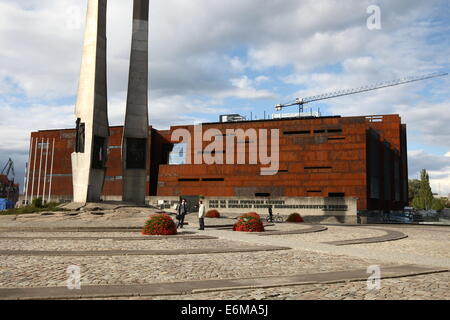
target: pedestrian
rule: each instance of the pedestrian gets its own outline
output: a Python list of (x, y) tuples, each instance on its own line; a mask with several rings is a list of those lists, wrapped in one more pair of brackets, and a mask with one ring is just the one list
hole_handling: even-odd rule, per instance
[(178, 223), (177, 228), (183, 228), (183, 227), (185, 216), (187, 212), (187, 204), (185, 199), (182, 199), (182, 200), (179, 206), (178, 205), (177, 214), (178, 212), (177, 219), (179, 220)]
[(198, 213), (199, 221), (199, 230), (204, 230), (204, 225), (205, 209), (205, 205), (204, 205), (202, 200), (200, 200), (199, 203), (199, 209)]
[(272, 208), (270, 205), (268, 209), (269, 216), (269, 220), (272, 224), (273, 220), (273, 213)]

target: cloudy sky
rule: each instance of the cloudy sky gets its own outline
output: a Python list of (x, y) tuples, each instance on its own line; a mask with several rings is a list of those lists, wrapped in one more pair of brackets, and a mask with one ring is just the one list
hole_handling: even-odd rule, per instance
[[(266, 0), (150, 0), (150, 95), (149, 108), (151, 124), (161, 130), (171, 125), (216, 120), (221, 113), (238, 113), (259, 118), (274, 113), (274, 105), (301, 97), (399, 78), (403, 76), (450, 70), (450, 0)], [(17, 178), (22, 184), (31, 130), (75, 127), (74, 106), (78, 81), (87, 0), (0, 0), (0, 166), (10, 157), (15, 161)], [(325, 114), (349, 116), (398, 113), (408, 128), (409, 177), (417, 177), (421, 168), (429, 170), (434, 193), (450, 194), (450, 76), (334, 99), (311, 105)], [(108, 70), (109, 120), (112, 125), (122, 125), (124, 116), (131, 35), (132, 0), (108, 0)], [(370, 30), (367, 26), (369, 5), (378, 5), (381, 10), (381, 30)]]

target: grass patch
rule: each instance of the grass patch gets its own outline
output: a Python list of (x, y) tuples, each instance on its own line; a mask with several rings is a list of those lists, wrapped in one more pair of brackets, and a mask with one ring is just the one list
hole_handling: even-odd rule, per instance
[(58, 212), (69, 211), (67, 210), (59, 207), (57, 207), (63, 203), (52, 202), (44, 204), (42, 203), (42, 199), (40, 198), (36, 198), (38, 199), (34, 199), (32, 204), (30, 205), (17, 208), (9, 209), (4, 211), (0, 211), (0, 215), (11, 215), (28, 214), (44, 212)]

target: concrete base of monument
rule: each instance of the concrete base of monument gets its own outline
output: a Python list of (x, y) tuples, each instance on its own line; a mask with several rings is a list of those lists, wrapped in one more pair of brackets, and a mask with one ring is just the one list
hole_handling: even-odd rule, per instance
[[(240, 196), (238, 197), (202, 197), (206, 207), (206, 211), (213, 209), (217, 210), (223, 215), (236, 217), (243, 213), (256, 212), (262, 217), (268, 216), (268, 209), (271, 208), (274, 216), (278, 215), (282, 216), (284, 220), (292, 213), (299, 213), (307, 223), (334, 223), (357, 224), (357, 198), (347, 197), (261, 197), (252, 197)], [(179, 197), (175, 196), (166, 197), (160, 196), (147, 197), (149, 205), (164, 209), (171, 209), (179, 201)]]
[(145, 205), (138, 205), (130, 202), (118, 201), (102, 201), (100, 202), (91, 202), (83, 203), (71, 202), (60, 205), (60, 207), (68, 210), (75, 211), (88, 211), (109, 210), (114, 210), (125, 207), (133, 207), (148, 208), (151, 206)]
[(328, 215), (324, 216), (302, 216), (302, 219), (303, 217), (305, 223), (318, 224), (322, 223), (327, 224), (332, 223), (353, 224), (357, 224), (358, 222), (357, 216), (355, 215), (341, 216), (343, 215)]

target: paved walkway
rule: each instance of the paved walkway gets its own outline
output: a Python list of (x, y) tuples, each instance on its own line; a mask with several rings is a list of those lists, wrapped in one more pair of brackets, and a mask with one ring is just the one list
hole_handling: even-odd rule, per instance
[(225, 231), (221, 230), (205, 230), (202, 234), (229, 240), (241, 241), (253, 244), (260, 244), (278, 246), (288, 246), (294, 249), (315, 251), (337, 255), (346, 255), (348, 256), (383, 261), (387, 263), (399, 263), (425, 265), (441, 268), (446, 268), (450, 269), (450, 259), (445, 257), (439, 257), (396, 252), (396, 253), (385, 252), (384, 250), (376, 249), (368, 250), (361, 248), (346, 246), (338, 246), (322, 243), (316, 243), (299, 240), (291, 241), (284, 239), (269, 237), (262, 237), (250, 233)]
[[(70, 290), (66, 287), (21, 288), (0, 289), (0, 299), (61, 299), (109, 297), (146, 296), (177, 295), (229, 290), (265, 288), (299, 285), (308, 285), (321, 283), (325, 284), (354, 281), (366, 281), (368, 273), (366, 269), (345, 271), (309, 274), (302, 274), (291, 276), (278, 276), (251, 278), (228, 280), (213, 280), (191, 281), (168, 283), (158, 283), (143, 285), (134, 285), (120, 286), (116, 285), (104, 286), (81, 286), (80, 290)], [(382, 279), (396, 278), (416, 275), (443, 272), (443, 270), (425, 267), (407, 265), (409, 266), (389, 267), (383, 267)]]
[[(207, 219), (207, 225), (217, 226), (199, 232), (196, 215), (188, 215), (186, 220), (191, 223), (177, 236), (157, 237), (140, 235), (141, 226), (153, 210), (128, 206), (105, 208), (93, 206), (81, 208), (77, 215), (57, 214), (49, 216), (35, 215), (15, 217), (0, 217), (0, 299), (35, 298), (141, 298), (246, 299), (295, 298), (332, 299), (339, 298), (390, 299), (422, 297), (428, 298), (449, 299), (450, 268), (449, 229), (432, 227), (380, 225), (373, 226), (317, 225), (281, 223), (267, 226), (265, 233), (245, 233), (222, 229), (234, 219)], [(82, 273), (82, 290), (66, 290), (67, 268), (70, 264), (79, 266)], [(367, 289), (367, 266), (377, 265), (381, 267), (382, 289), (373, 292)]]

